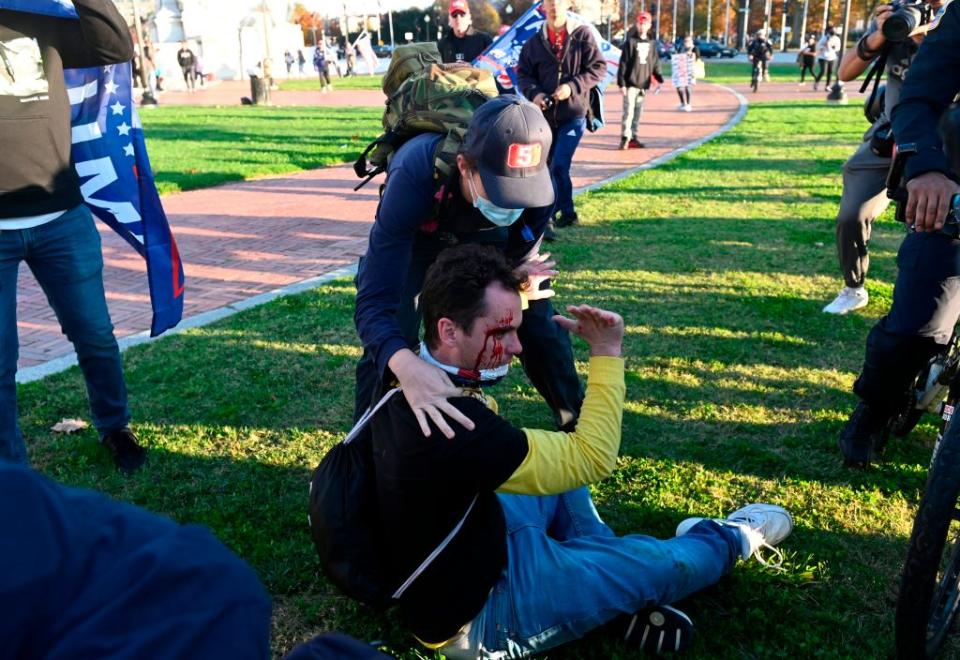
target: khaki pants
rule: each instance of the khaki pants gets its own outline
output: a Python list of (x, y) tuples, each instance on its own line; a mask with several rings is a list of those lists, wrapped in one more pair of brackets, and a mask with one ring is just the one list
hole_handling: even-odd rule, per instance
[(636, 137), (643, 112), (643, 107), (646, 90), (634, 87), (626, 87), (623, 91), (623, 107), (621, 131), (621, 138), (628, 140)]

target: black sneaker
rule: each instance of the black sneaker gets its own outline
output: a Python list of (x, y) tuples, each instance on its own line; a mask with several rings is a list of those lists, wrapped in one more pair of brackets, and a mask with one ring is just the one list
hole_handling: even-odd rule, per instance
[(692, 642), (694, 627), (688, 616), (679, 610), (666, 605), (657, 605), (640, 610), (628, 619), (626, 632), (624, 639), (627, 643), (645, 652), (659, 655), (665, 653), (683, 653), (688, 650)]
[(888, 420), (888, 416), (873, 409), (862, 400), (857, 405), (840, 434), (838, 441), (838, 445), (844, 457), (844, 465), (848, 467), (861, 468), (868, 468), (876, 450), (881, 450), (884, 443), (883, 432)]
[(579, 224), (579, 219), (576, 211), (571, 213), (561, 213), (555, 222), (555, 226), (559, 228), (567, 227)]
[(628, 139), (626, 138), (621, 138), (621, 139), (619, 143), (619, 150), (627, 150), (628, 146)]
[(103, 437), (101, 441), (111, 454), (117, 469), (126, 474), (131, 474), (137, 471), (145, 463), (147, 456), (145, 449), (138, 444), (136, 437), (128, 427), (110, 433)]
[(554, 220), (549, 220), (544, 230), (543, 237), (544, 242), (555, 242), (558, 238), (554, 228)]

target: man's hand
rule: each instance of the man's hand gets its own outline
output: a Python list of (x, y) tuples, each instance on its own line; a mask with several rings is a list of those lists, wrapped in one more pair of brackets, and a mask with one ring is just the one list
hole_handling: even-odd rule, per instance
[(600, 309), (587, 305), (567, 306), (567, 312), (573, 316), (575, 320), (559, 315), (554, 315), (554, 320), (562, 327), (581, 338), (589, 344), (591, 357), (602, 356), (619, 357), (621, 353), (622, 341), (624, 333), (624, 323), (622, 317), (616, 313)]
[(884, 23), (892, 14), (892, 7), (888, 4), (881, 4), (876, 7), (874, 13), (874, 20), (876, 24), (876, 30), (867, 37), (866, 45), (869, 50), (876, 51), (880, 50), (886, 43), (886, 39), (883, 34), (882, 29)]
[(427, 418), (428, 416), (449, 440), (456, 435), (445, 419), (444, 415), (457, 422), (470, 431), (474, 429), (474, 423), (451, 404), (446, 399), (462, 395), (461, 390), (454, 386), (445, 372), (425, 362), (407, 348), (392, 355), (387, 365), (399, 380), (404, 395), (414, 414), (425, 437), (429, 437), (431, 433)]
[(557, 276), (559, 272), (556, 268), (556, 262), (550, 259), (550, 253), (535, 255), (522, 263), (516, 270), (517, 274), (521, 276), (526, 275), (527, 279), (523, 286), (523, 291), (528, 301), (545, 299), (555, 296), (555, 291), (551, 288), (541, 289), (542, 282)]
[(954, 194), (960, 193), (960, 186), (941, 172), (928, 172), (908, 181), (906, 187), (908, 194), (908, 201), (906, 211), (906, 220), (919, 232), (929, 232), (941, 229), (948, 214), (952, 198)]
[(571, 86), (567, 83), (563, 83), (556, 89), (552, 96), (557, 102), (561, 102), (569, 99), (572, 94), (572, 90)]
[(532, 99), (532, 103), (537, 106), (542, 110), (546, 110), (546, 100), (547, 96), (543, 93), (539, 93)]

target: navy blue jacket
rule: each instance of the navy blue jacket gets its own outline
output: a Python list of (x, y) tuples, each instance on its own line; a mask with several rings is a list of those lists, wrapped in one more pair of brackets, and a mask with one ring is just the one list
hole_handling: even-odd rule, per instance
[(180, 524), (131, 505), (115, 501), (95, 492), (64, 487), (25, 467), (0, 461), (0, 518), (4, 526), (0, 539), (0, 653), (3, 658), (239, 658), (261, 659), (269, 657), (270, 601), (254, 572), (201, 526)]
[(480, 232), (491, 236), (483, 243), (492, 243), (503, 249), (511, 263), (519, 264), (540, 239), (553, 210), (553, 206), (527, 209), (509, 229), (497, 230), (475, 209), (464, 202), (457, 176), (446, 187), (454, 195), (449, 205), (456, 217), (443, 218), (438, 225), (435, 217), (437, 187), (434, 182), (434, 152), (441, 137), (437, 134), (425, 134), (413, 138), (399, 149), (390, 162), (385, 187), (369, 237), (367, 252), (361, 260), (357, 278), (357, 292), (354, 318), (358, 333), (365, 348), (371, 351), (380, 374), (385, 374), (390, 357), (399, 350), (409, 347), (396, 320), (396, 316), (410, 267), (413, 245), (419, 239), (444, 230), (446, 224), (455, 225), (460, 230), (452, 232), (460, 235)]
[(900, 100), (892, 112), (893, 131), (898, 145), (914, 144), (917, 149), (917, 154), (908, 160), (905, 173), (908, 180), (928, 172), (937, 171), (953, 177), (938, 131), (939, 120), (960, 89), (960, 2), (951, 2), (939, 19), (938, 25), (925, 36), (923, 43), (914, 59), (904, 83)]

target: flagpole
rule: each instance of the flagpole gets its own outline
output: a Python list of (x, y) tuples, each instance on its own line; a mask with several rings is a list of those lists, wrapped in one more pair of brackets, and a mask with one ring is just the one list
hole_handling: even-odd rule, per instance
[(141, 81), (143, 86), (140, 106), (155, 105), (159, 105), (151, 90), (147, 77), (144, 52), (145, 47), (143, 35), (143, 28), (137, 0), (133, 0), (132, 4), (134, 20), (134, 28), (136, 32), (138, 48), (137, 55)]

